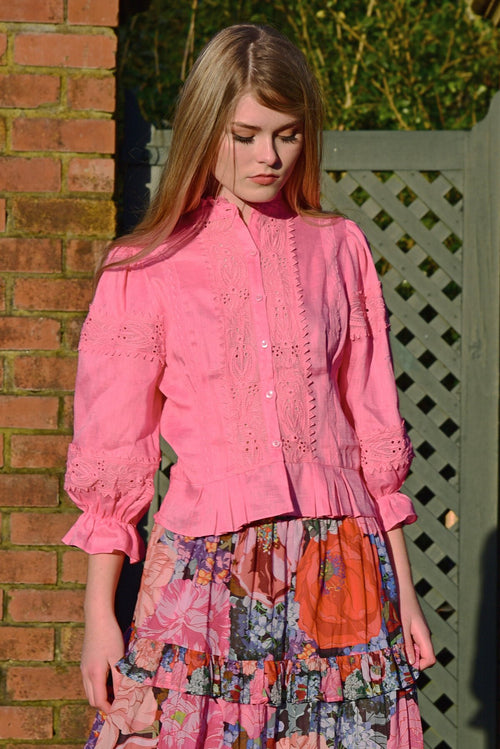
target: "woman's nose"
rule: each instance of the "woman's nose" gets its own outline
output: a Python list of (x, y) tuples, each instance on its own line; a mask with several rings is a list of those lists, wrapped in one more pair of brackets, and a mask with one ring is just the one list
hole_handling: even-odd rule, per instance
[(275, 166), (280, 160), (276, 148), (275, 142), (273, 138), (265, 138), (259, 144), (257, 158), (260, 163), (264, 163), (270, 166)]

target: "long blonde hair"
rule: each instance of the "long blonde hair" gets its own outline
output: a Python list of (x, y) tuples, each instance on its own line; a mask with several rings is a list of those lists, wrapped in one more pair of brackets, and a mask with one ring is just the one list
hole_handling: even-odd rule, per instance
[(292, 173), (284, 186), (284, 198), (292, 210), (300, 214), (321, 215), (320, 191), (321, 134), (323, 115), (323, 104), (318, 84), (301, 51), (282, 34), (271, 27), (240, 23), (222, 30), (206, 45), (194, 65), (184, 85), (174, 118), (171, 147), (158, 189), (143, 219), (131, 234), (118, 240), (111, 246), (124, 245), (142, 248), (133, 257), (117, 262), (121, 264), (145, 257), (174, 232), (181, 217), (197, 208), (202, 198), (218, 195), (219, 185), (213, 174), (221, 141), (239, 98), (246, 93), (251, 93), (263, 106), (292, 115), (303, 122), (303, 148)]

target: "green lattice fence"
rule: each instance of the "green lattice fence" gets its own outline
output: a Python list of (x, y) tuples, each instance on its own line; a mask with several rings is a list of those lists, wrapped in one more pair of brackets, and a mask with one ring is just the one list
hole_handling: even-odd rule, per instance
[[(409, 427), (416, 455), (406, 486), (418, 509), (419, 521), (406, 530), (417, 590), (433, 633), (438, 663), (420, 678), (420, 697), (427, 747), (441, 749), (492, 749), (496, 743), (496, 544), (498, 485), (498, 384), (500, 205), (500, 98), (498, 94), (487, 118), (470, 132), (381, 132), (325, 133), (323, 189), (324, 207), (336, 208), (358, 222), (369, 238), (391, 316), (393, 353), (402, 413)], [(154, 130), (149, 148), (153, 162), (152, 181), (154, 185), (168, 148), (170, 132)], [(159, 496), (167, 489), (166, 475), (159, 473)], [(166, 470), (170, 460), (167, 453), (162, 466)]]

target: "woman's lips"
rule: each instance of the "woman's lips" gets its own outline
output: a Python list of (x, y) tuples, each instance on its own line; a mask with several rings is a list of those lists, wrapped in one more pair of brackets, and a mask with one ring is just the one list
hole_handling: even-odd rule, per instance
[(275, 175), (267, 175), (263, 174), (261, 175), (256, 175), (250, 178), (250, 180), (258, 184), (264, 185), (268, 185), (274, 183), (279, 177)]

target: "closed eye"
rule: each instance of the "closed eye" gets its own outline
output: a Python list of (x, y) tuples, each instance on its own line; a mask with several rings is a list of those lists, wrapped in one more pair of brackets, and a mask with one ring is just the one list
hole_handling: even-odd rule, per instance
[(237, 142), (245, 144), (249, 144), (253, 142), (254, 136), (244, 136), (236, 134), (237, 133), (232, 133), (233, 139), (236, 143)]

